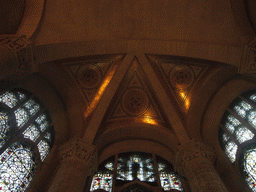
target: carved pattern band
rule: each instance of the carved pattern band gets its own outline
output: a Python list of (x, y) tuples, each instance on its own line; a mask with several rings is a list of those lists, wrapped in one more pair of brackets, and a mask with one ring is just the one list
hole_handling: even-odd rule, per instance
[(188, 166), (192, 163), (192, 161), (198, 158), (207, 160), (213, 163), (215, 162), (215, 159), (216, 157), (212, 149), (205, 145), (199, 142), (193, 140), (191, 141), (178, 147), (179, 152), (178, 153), (176, 157), (175, 166), (176, 171), (180, 173), (181, 175), (186, 176), (185, 168)]
[(97, 151), (96, 147), (92, 145), (87, 143), (83, 140), (79, 138), (77, 138), (75, 139), (70, 141), (65, 144), (59, 148), (59, 157), (62, 162), (67, 161), (72, 159), (76, 159), (79, 160), (84, 163), (85, 166), (86, 164), (86, 168), (87, 170), (91, 170), (91, 172), (93, 172), (97, 170)]
[(33, 65), (33, 52), (34, 44), (28, 39), (24, 36), (8, 35), (0, 35), (0, 46), (7, 48), (6, 50), (9, 50), (11, 54), (12, 54), (18, 64), (19, 64), (17, 68), (12, 70), (16, 71), (15, 74), (5, 74), (5, 76), (16, 75), (17, 75), (32, 71), (31, 70)]

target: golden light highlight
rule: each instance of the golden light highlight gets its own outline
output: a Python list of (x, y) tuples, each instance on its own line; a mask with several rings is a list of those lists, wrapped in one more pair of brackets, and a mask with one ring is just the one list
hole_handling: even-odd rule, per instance
[(181, 92), (179, 93), (183, 100), (184, 98), (185, 100), (185, 105), (184, 105), (187, 111), (189, 109), (190, 103), (189, 99), (187, 99), (189, 98), (185, 99), (186, 97), (185, 92)]
[(154, 125), (158, 125), (158, 124), (155, 120), (148, 116), (146, 116), (142, 118), (142, 122), (145, 123)]
[(108, 74), (102, 84), (95, 96), (90, 105), (87, 109), (87, 110), (84, 115), (85, 117), (85, 118), (89, 116), (96, 107), (104, 92), (112, 78), (117, 69), (118, 65), (115, 65), (112, 69)]

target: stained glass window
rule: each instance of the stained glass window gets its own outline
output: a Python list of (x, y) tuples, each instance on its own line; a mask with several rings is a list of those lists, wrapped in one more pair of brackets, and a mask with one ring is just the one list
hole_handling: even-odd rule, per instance
[(1, 160), (0, 169), (0, 191), (5, 191), (3, 192), (12, 191), (25, 191), (25, 190), (32, 179), (34, 175), (36, 167), (36, 166), (33, 155), (32, 150), (30, 147), (26, 147), (23, 145), (19, 143), (14, 143), (14, 144), (7, 148), (0, 156), (0, 162)]
[(229, 109), (225, 113), (221, 121), (220, 132), (219, 130), (221, 147), (225, 152), (232, 163), (238, 163), (242, 174), (245, 180), (253, 191), (256, 192), (256, 142), (255, 138), (256, 130), (256, 94), (250, 91), (243, 94), (236, 99), (230, 104)]
[[(39, 102), (38, 98), (25, 90), (14, 89), (0, 94), (0, 162), (1, 160), (0, 169), (1, 173), (0, 180), (0, 191), (25, 191), (34, 176), (36, 168), (36, 165), (39, 161), (37, 159), (44, 161), (52, 146), (54, 141), (53, 131), (53, 127), (51, 123), (51, 119), (47, 111), (41, 102)], [(37, 157), (36, 149), (37, 147), (40, 157)]]
[(132, 181), (136, 179), (140, 180), (141, 181), (152, 182), (156, 182), (155, 174), (155, 170), (153, 165), (153, 161), (152, 157), (145, 155), (144, 156), (140, 154), (134, 154), (129, 156), (125, 155), (120, 155), (118, 159), (117, 172), (117, 180), (128, 181)]
[[(111, 191), (114, 186), (120, 187), (126, 184), (134, 182), (142, 182), (148, 185), (154, 186), (158, 186), (157, 178), (159, 178), (161, 187), (166, 191), (173, 189), (175, 189), (179, 191), (183, 191), (182, 184), (180, 179), (177, 173), (175, 173), (171, 165), (165, 160), (158, 156), (140, 152), (129, 152), (120, 154), (115, 157), (112, 157), (103, 162), (100, 166), (98, 171), (93, 175), (90, 191), (94, 191), (98, 189), (102, 189), (106, 191)], [(158, 176), (155, 170), (157, 166), (159, 175)], [(115, 165), (114, 161), (116, 157), (116, 163)], [(114, 174), (117, 177), (113, 178)], [(157, 161), (157, 164), (153, 163)], [(116, 170), (116, 172), (113, 171)], [(115, 185), (112, 184), (115, 183)]]

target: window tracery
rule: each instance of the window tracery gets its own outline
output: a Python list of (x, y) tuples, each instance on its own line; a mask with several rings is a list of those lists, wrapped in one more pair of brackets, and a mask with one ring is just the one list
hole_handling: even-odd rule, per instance
[(53, 144), (54, 140), (53, 125), (52, 127), (51, 119), (47, 111), (41, 102), (37, 98), (36, 96), (24, 90), (18, 89), (14, 89), (12, 90), (6, 91), (0, 94), (0, 162), (1, 160), (0, 169), (0, 191), (25, 191), (34, 176), (36, 170), (37, 164), (45, 159)]
[(245, 180), (251, 189), (256, 192), (256, 142), (255, 138), (256, 130), (256, 94), (252, 90), (243, 94), (236, 99), (231, 103), (229, 107), (226, 111), (221, 121), (219, 132), (220, 143), (222, 148), (232, 163), (238, 163), (242, 174)]
[[(168, 191), (172, 189), (175, 189), (179, 191), (183, 191), (182, 184), (180, 179), (177, 173), (175, 173), (172, 167), (168, 162), (157, 156), (149, 154), (136, 152), (131, 152), (129, 153), (124, 153), (116, 155), (116, 162), (114, 162), (114, 157), (109, 158), (101, 164), (99, 170), (93, 176), (90, 191), (94, 191), (98, 189), (102, 189), (106, 191), (111, 192), (113, 187), (120, 187), (126, 184), (131, 182), (136, 181), (142, 182), (152, 186), (157, 186), (157, 178), (161, 182), (158, 184), (162, 187), (163, 191)], [(156, 164), (153, 162), (157, 162)], [(154, 170), (157, 169), (158, 171)]]

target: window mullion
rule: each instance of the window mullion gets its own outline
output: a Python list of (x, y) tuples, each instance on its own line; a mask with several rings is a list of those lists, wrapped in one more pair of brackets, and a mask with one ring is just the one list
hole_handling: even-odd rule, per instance
[(35, 96), (31, 95), (29, 96), (25, 99), (20, 102), (18, 102), (18, 104), (12, 108), (13, 111), (17, 111), (16, 110), (21, 107), (28, 101), (34, 97)]
[[(44, 132), (41, 132), (39, 128), (38, 128), (40, 132), (40, 136), (39, 137), (35, 142), (37, 144), (42, 140), (47, 132), (52, 128), (53, 124), (54, 123), (51, 123)], [(48, 140), (45, 141), (50, 145), (51, 143), (48, 142)]]
[(240, 145), (240, 143), (239, 142), (234, 135), (229, 132), (224, 125), (220, 124), (221, 127), (225, 132), (226, 133), (231, 137), (232, 141), (234, 141), (239, 147)]
[(255, 102), (254, 102), (249, 99), (245, 98), (241, 96), (238, 97), (241, 99), (252, 106), (255, 110), (256, 109), (256, 105)]
[(27, 121), (19, 130), (19, 133), (22, 134), (29, 126), (29, 125), (33, 124), (33, 123), (36, 119), (38, 117), (42, 114), (43, 114), (43, 113), (46, 109), (47, 108), (43, 108), (40, 110)]
[(234, 118), (237, 118), (242, 124), (246, 126), (246, 128), (247, 128), (255, 134), (256, 134), (255, 128), (246, 121), (240, 116), (235, 112), (233, 110), (229, 109), (226, 110), (229, 112), (234, 116), (236, 117)]
[(118, 160), (118, 156), (116, 153), (115, 157), (114, 164), (113, 179), (112, 177), (113, 180), (112, 185), (112, 192), (115, 192), (115, 187), (117, 172), (117, 166)]
[(162, 191), (161, 181), (160, 180), (160, 175), (158, 169), (158, 167), (155, 154), (154, 153), (152, 154), (154, 165), (154, 166), (156, 174), (157, 184), (159, 189), (161, 189), (160, 191)]

